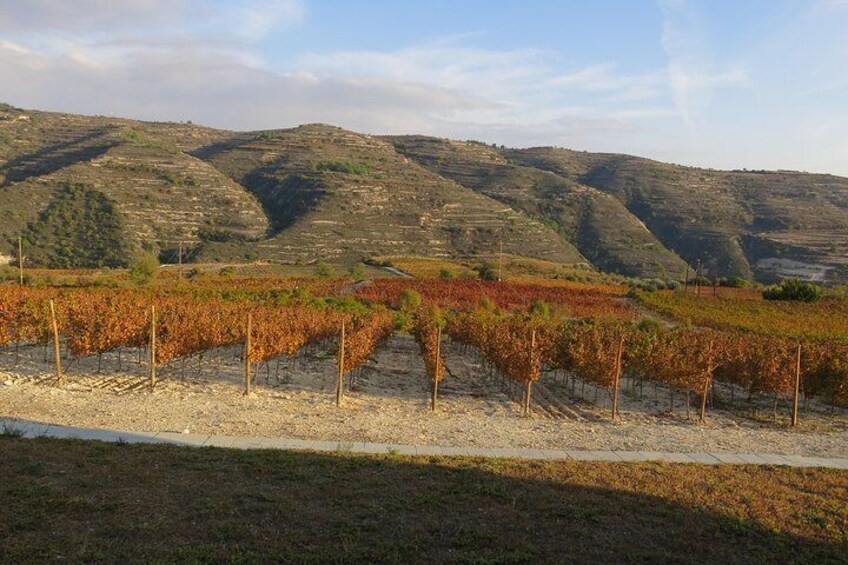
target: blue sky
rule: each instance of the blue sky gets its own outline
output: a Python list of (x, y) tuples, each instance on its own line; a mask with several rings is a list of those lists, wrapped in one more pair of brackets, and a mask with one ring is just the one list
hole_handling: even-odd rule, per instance
[(518, 146), (553, 145), (596, 151), (624, 152), (685, 164), (721, 168), (783, 168), (848, 175), (848, 0), (667, 0), (525, 1), (243, 0), (0, 0), (0, 100), (30, 108), (200, 123), (234, 129), (266, 129), (321, 121), (368, 133), (420, 133)]

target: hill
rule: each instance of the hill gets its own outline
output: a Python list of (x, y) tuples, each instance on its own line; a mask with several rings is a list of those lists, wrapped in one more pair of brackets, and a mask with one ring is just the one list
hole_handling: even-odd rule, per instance
[(627, 276), (676, 277), (685, 272), (685, 262), (662, 244), (619, 200), (604, 192), (542, 169), (517, 164), (489, 146), (471, 142), (462, 142), (415, 136), (389, 138), (400, 152), (440, 175), (452, 179), (465, 186), (525, 212), (550, 226), (570, 242), (599, 269), (618, 272)]
[(142, 248), (170, 261), (182, 241), (195, 261), (266, 261), (302, 265), (322, 260), (346, 263), (382, 256), (413, 256), (483, 260), (499, 253), (643, 277), (680, 278), (687, 267), (701, 261), (710, 275), (739, 276), (766, 281), (793, 275), (830, 282), (848, 281), (848, 178), (792, 172), (719, 171), (678, 166), (625, 155), (588, 153), (556, 148), (511, 149), (421, 136), (374, 137), (320, 124), (256, 132), (231, 132), (184, 123), (159, 123), (24, 110), (0, 104), (0, 254), (14, 256), (17, 238), (23, 236), (31, 264), (55, 267), (121, 265)]
[(524, 165), (546, 170), (604, 192), (614, 197), (643, 222), (661, 242), (691, 264), (701, 261), (711, 273), (770, 281), (793, 275), (821, 281), (845, 281), (848, 277), (848, 178), (786, 171), (723, 171), (677, 166), (625, 155), (595, 154), (551, 148), (504, 150), (504, 156)]

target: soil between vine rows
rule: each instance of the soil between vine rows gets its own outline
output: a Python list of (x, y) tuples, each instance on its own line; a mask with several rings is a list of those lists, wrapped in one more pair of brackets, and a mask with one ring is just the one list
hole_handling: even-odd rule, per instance
[(353, 378), (353, 389), (346, 392), (342, 408), (333, 405), (336, 379), (333, 344), (317, 344), (293, 359), (257, 365), (253, 396), (243, 397), (243, 369), (237, 347), (212, 351), (199, 358), (179, 360), (161, 369), (155, 393), (148, 392), (144, 355), (129, 349), (118, 353), (104, 354), (99, 374), (97, 357), (78, 360), (68, 367), (66, 386), (62, 390), (52, 386), (53, 370), (41, 347), (22, 347), (16, 367), (14, 349), (0, 351), (0, 415), (60, 424), (134, 431), (169, 431), (211, 434), (429, 445), (591, 450), (696, 451), (762, 453), (832, 457), (848, 457), (848, 418), (841, 412), (832, 415), (814, 403), (802, 415), (802, 428), (792, 431), (785, 426), (786, 404), (779, 406), (781, 420), (772, 422), (770, 401), (754, 405), (754, 412), (737, 404), (733, 411), (713, 410), (705, 427), (697, 423), (694, 396), (690, 420), (686, 416), (683, 394), (674, 396), (675, 412), (668, 412), (671, 396), (666, 389), (632, 388), (626, 378), (623, 384), (620, 421), (610, 422), (604, 392), (556, 374), (545, 374), (536, 388), (533, 418), (522, 418), (517, 396), (483, 366), (476, 355), (448, 342), (444, 350), (451, 373), (441, 387), (436, 413), (430, 412), (428, 387), (423, 364), (412, 336), (395, 334)]

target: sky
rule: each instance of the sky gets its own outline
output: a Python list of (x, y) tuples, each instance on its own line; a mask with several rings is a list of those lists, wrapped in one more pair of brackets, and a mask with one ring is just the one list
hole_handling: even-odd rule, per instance
[(317, 121), (373, 134), (421, 134), (482, 141), (516, 147), (551, 145), (579, 150), (628, 153), (681, 164), (716, 168), (785, 169), (848, 175), (848, 0), (313, 0), (0, 0), (0, 101), (26, 108), (166, 121), (184, 121), (237, 130), (284, 128)]

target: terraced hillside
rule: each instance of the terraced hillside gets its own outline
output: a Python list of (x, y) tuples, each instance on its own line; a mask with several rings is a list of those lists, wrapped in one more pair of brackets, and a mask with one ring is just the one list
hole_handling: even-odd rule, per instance
[(543, 169), (610, 194), (627, 207), (668, 247), (692, 264), (701, 260), (713, 274), (742, 276), (767, 281), (789, 276), (825, 281), (845, 281), (848, 277), (848, 178), (783, 171), (772, 172), (722, 171), (677, 166), (625, 155), (593, 154), (550, 148), (503, 151), (506, 157), (527, 166)]
[(171, 258), (180, 241), (187, 244), (195, 261), (267, 260), (284, 263), (310, 263), (321, 259), (349, 262), (376, 256), (424, 256), (481, 260), (498, 252), (638, 276), (680, 278), (688, 264), (703, 262), (710, 275), (735, 275), (767, 281), (789, 275), (835, 283), (848, 281), (848, 178), (790, 172), (728, 172), (676, 166), (624, 155), (587, 153), (553, 148), (509, 149), (418, 136), (375, 137), (320, 124), (257, 132), (230, 132), (183, 123), (158, 123), (23, 110), (0, 104), (0, 259), (14, 256), (17, 237), (24, 237), (31, 264), (49, 266), (121, 265), (142, 248)]
[[(179, 241), (198, 242), (209, 235), (224, 233), (233, 238), (254, 239), (264, 237), (268, 228), (268, 221), (259, 203), (253, 196), (216, 169), (182, 151), (166, 136), (150, 136), (140, 124), (128, 121), (36, 112), (0, 111), (0, 238), (9, 241), (28, 231), (30, 256), (45, 265), (66, 266), (68, 262), (52, 252), (57, 243), (50, 235), (55, 229), (33, 234), (44, 222), (53, 202), (71, 186), (80, 187), (113, 203), (118, 237), (114, 244), (127, 250), (119, 264), (132, 252), (141, 248), (160, 251), (178, 247)], [(84, 237), (74, 220), (80, 214), (68, 214), (63, 231), (69, 241)], [(97, 262), (79, 260), (77, 266), (97, 266)]]
[[(262, 203), (276, 231), (275, 235), (257, 246), (258, 257), (275, 261), (304, 262), (318, 258), (342, 260), (384, 254), (394, 255), (453, 256), (486, 255), (502, 250), (507, 253), (568, 263), (578, 263), (586, 261), (575, 248), (550, 228), (520, 212), (433, 173), (397, 153), (391, 144), (381, 139), (319, 124), (284, 130), (239, 135), (196, 151), (196, 155), (232, 177), (253, 192)], [(223, 246), (210, 245), (202, 252), (203, 257), (220, 258)]]
[(678, 278), (685, 274), (686, 263), (667, 248), (617, 199), (603, 192), (550, 172), (517, 164), (509, 160), (496, 149), (479, 143), (456, 141), (419, 136), (388, 137), (398, 151), (438, 174), (536, 217), (554, 228), (596, 266), (601, 270), (618, 272), (625, 275)]

